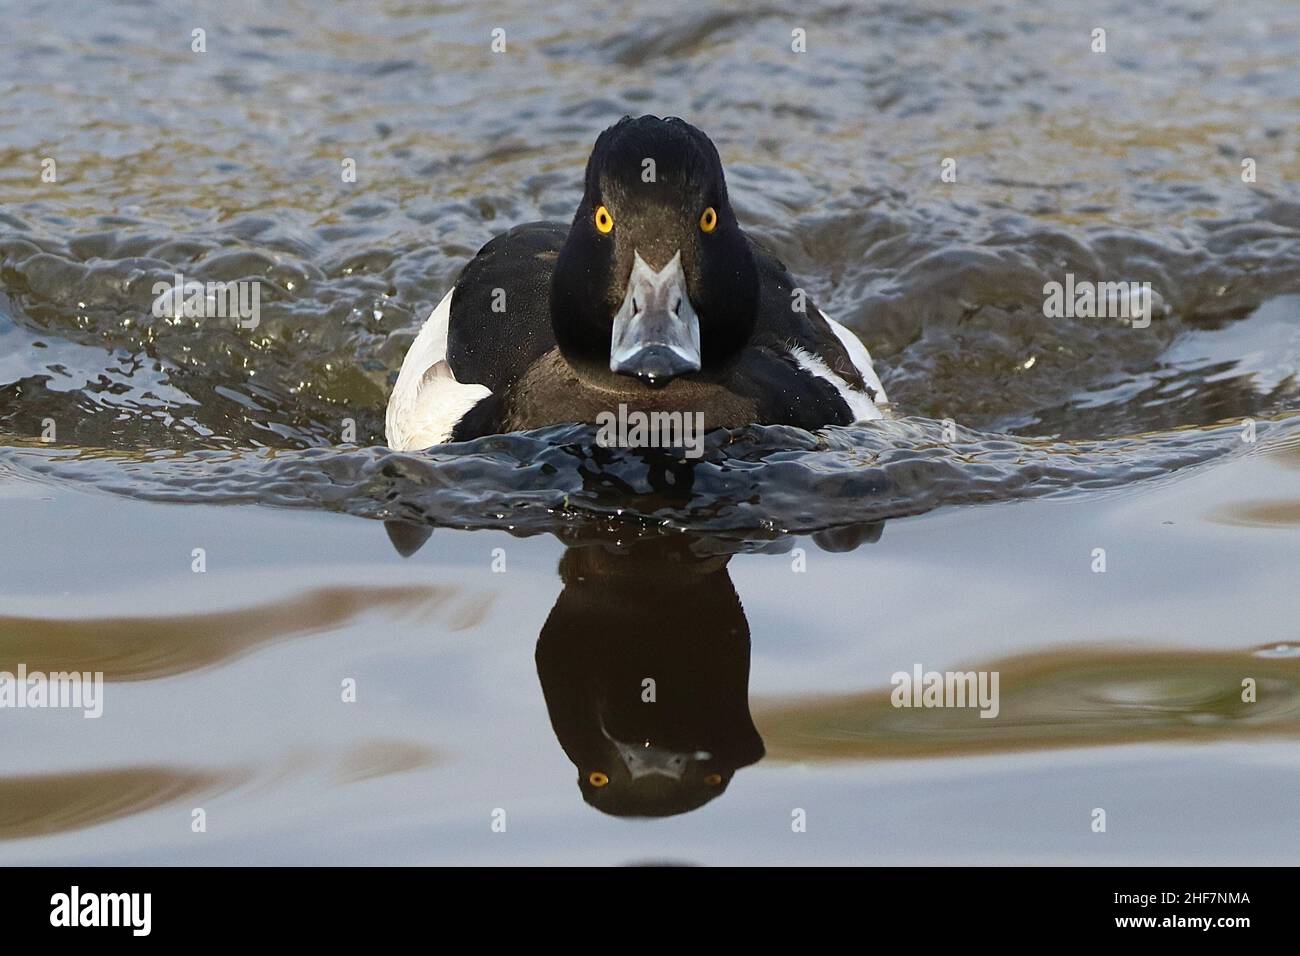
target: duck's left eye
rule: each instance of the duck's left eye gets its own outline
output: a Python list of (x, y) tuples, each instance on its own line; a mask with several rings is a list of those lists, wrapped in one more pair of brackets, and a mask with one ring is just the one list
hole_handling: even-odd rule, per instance
[(597, 209), (595, 213), (595, 224), (598, 231), (605, 235), (611, 232), (614, 224), (613, 217), (605, 206), (601, 205)]
[(705, 209), (700, 218), (700, 228), (705, 234), (713, 232), (716, 227), (718, 219), (716, 211), (711, 205)]

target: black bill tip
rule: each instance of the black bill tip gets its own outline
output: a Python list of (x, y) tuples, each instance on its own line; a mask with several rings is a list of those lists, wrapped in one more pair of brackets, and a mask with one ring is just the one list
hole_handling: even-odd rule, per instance
[(687, 358), (671, 347), (656, 344), (643, 347), (626, 360), (618, 363), (614, 370), (619, 374), (635, 377), (644, 384), (653, 388), (663, 387), (677, 377), (699, 370), (699, 364)]

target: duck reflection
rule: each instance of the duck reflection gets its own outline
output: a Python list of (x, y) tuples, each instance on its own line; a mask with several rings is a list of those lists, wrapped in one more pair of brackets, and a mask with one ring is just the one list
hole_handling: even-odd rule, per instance
[[(578, 540), (571, 540), (558, 565), (563, 588), (541, 631), (536, 648), (536, 667), (551, 723), (559, 743), (577, 770), (577, 783), (584, 800), (603, 813), (621, 817), (664, 817), (698, 809), (725, 791), (738, 770), (758, 762), (766, 753), (749, 708), (750, 630), (727, 566), (739, 546), (686, 534), (666, 538), (621, 524), (585, 529)], [(811, 538), (824, 551), (843, 552), (880, 539), (883, 521), (822, 531)], [(406, 557), (420, 548), (430, 535), (430, 527), (389, 521), (386, 529), (396, 550)], [(794, 542), (787, 538), (771, 542), (770, 552), (788, 551)]]
[(731, 555), (700, 558), (692, 554), (688, 542), (646, 542), (624, 550), (599, 545), (569, 548), (559, 564), (564, 588), (542, 630), (535, 653), (538, 672), (553, 728), (561, 745), (578, 770), (578, 785), (586, 802), (615, 816), (665, 816), (693, 810), (723, 793), (737, 770), (761, 759), (765, 749), (748, 711), (750, 635), (744, 612), (726, 568)]

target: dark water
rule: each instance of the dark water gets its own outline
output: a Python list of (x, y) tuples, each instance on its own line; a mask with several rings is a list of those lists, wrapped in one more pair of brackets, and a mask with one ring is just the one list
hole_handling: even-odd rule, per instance
[[(1300, 11), (1287, 3), (1099, 4), (696, 6), (333, 4), (6, 4), (0, 74), (0, 533), (0, 669), (104, 671), (105, 716), (0, 709), (0, 859), (20, 861), (739, 861), (1075, 860), (1280, 862), (1294, 859), (1300, 647), (1300, 457)], [(870, 345), (898, 419), (814, 434), (781, 427), (712, 433), (703, 461), (595, 447), (589, 428), (563, 426), (408, 455), (383, 449), (382, 413), (403, 352), (468, 255), (515, 222), (571, 216), (590, 142), (622, 113), (682, 114), (718, 142), (741, 222), (777, 250), (818, 303)], [(1001, 714), (891, 708), (890, 675), (918, 664), (999, 671)], [(179, 272), (201, 280), (261, 279), (261, 324), (154, 317), (152, 287)], [(1082, 280), (1150, 282), (1160, 305), (1147, 329), (1116, 319), (1044, 317), (1044, 283)], [(639, 694), (649, 675), (663, 694), (649, 711)], [(1108, 808), (1108, 833), (1089, 831), (1094, 807)], [(190, 831), (193, 808), (208, 810), (208, 833)], [(1090, 51), (1093, 27), (1107, 29), (1107, 53)], [(940, 181), (942, 158), (957, 159), (957, 182)], [(807, 30), (808, 53), (790, 52), (794, 28)], [(342, 159), (356, 159), (357, 183), (340, 181)], [(190, 52), (195, 27), (207, 30), (207, 53)], [(794, 808), (808, 812), (807, 833), (790, 831)], [(1241, 701), (1242, 678), (1258, 682), (1258, 701)]]

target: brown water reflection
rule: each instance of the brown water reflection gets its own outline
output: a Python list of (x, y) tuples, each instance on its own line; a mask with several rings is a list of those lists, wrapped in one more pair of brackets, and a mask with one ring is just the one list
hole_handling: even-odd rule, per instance
[(71, 772), (0, 778), (0, 841), (51, 834), (83, 828), (145, 811), (235, 782), (213, 773), (162, 767), (139, 766), (106, 770)]
[[(1000, 714), (994, 719), (981, 718), (978, 709), (936, 708), (895, 708), (890, 701), (891, 686), (855, 694), (753, 702), (754, 717), (773, 760), (816, 761), (943, 757), (1002, 752), (1160, 742), (1188, 742), (1264, 737), (1300, 737), (1300, 656), (1258, 656), (1249, 652), (1138, 651), (1093, 646), (949, 668), (1000, 672)], [(1256, 702), (1243, 702), (1243, 680), (1255, 680)]]
[[(1210, 515), (1210, 519), (1218, 523), (1242, 527), (1275, 528), (1289, 529), (1300, 525), (1300, 497), (1274, 500), (1252, 500), (1234, 501), (1217, 509)], [(1289, 437), (1268, 448), (1265, 453), (1271, 461), (1289, 469), (1300, 469), (1300, 439)], [(1296, 555), (1300, 559), (1300, 548)]]
[(438, 760), (438, 753), (423, 744), (397, 739), (370, 739), (358, 743), (336, 760), (327, 754), (310, 753), (288, 754), (255, 774), (247, 770), (206, 771), (178, 767), (137, 766), (99, 770), (0, 777), (0, 841), (67, 832), (150, 811), (189, 798), (212, 795), (244, 784), (283, 786), (288, 779), (310, 775), (321, 763), (334, 763), (330, 778), (342, 785), (430, 767)]
[(1240, 503), (1216, 513), (1213, 517), (1217, 522), (1249, 527), (1284, 527), (1300, 525), (1300, 500), (1266, 501)]
[[(451, 587), (329, 587), (310, 590), (290, 598), (222, 612), (158, 616), (87, 618), (53, 618), (0, 616), (0, 671), (16, 671), (19, 663), (25, 663), (29, 671), (103, 671), (105, 681), (126, 681), (159, 678), (199, 669), (247, 653), (259, 646), (340, 628), (365, 612), (381, 607), (391, 611), (442, 607), (458, 592)], [(456, 628), (471, 626), (486, 610), (480, 602), (456, 612)]]
[(439, 759), (438, 753), (429, 747), (414, 742), (395, 739), (366, 740), (346, 754), (335, 773), (335, 778), (342, 783), (352, 783), (424, 768), (434, 765)]

